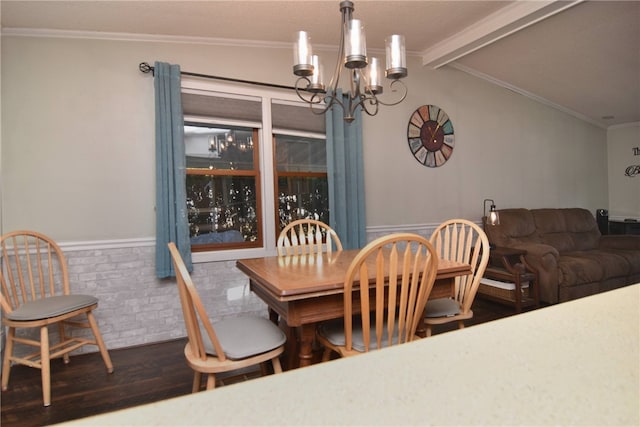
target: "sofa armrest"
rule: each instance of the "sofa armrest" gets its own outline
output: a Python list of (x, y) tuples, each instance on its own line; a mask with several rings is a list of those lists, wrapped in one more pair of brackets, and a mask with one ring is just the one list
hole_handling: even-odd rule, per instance
[(511, 247), (526, 251), (525, 260), (528, 266), (535, 271), (538, 275), (540, 294), (541, 300), (551, 303), (558, 303), (558, 293), (559, 271), (558, 267), (559, 251), (554, 247), (549, 245), (537, 243), (514, 243)]
[(547, 270), (557, 267), (557, 261), (559, 257), (559, 251), (554, 247), (549, 245), (538, 243), (519, 243), (512, 246), (514, 248), (526, 251), (525, 260), (537, 269)]
[(601, 237), (599, 243), (599, 249), (611, 249), (634, 250), (640, 250), (640, 235), (606, 235)]

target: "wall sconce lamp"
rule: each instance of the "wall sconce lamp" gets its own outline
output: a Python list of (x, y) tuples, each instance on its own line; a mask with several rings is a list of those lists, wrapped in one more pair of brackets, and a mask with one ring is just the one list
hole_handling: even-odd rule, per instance
[[(494, 200), (490, 199), (484, 199), (483, 214), (483, 220), (485, 225), (500, 225), (499, 215), (498, 210), (497, 212)], [(489, 214), (487, 217), (487, 212), (486, 208), (487, 206), (487, 202), (491, 202), (490, 207)]]

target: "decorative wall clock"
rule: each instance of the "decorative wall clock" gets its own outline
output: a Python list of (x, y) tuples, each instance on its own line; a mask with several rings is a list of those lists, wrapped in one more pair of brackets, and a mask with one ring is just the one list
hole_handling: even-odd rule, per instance
[(433, 105), (423, 105), (414, 111), (410, 117), (407, 133), (408, 143), (411, 151), (416, 160), (427, 167), (438, 167), (443, 165), (451, 156), (453, 151), (455, 138), (453, 126), (451, 120), (445, 112), (437, 106)]

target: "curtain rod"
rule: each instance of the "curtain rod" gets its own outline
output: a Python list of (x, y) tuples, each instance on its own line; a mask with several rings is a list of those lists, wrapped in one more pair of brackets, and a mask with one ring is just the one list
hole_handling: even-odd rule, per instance
[[(284, 89), (295, 90), (295, 87), (275, 84), (252, 81), (211, 75), (181, 71), (181, 75), (203, 78), (219, 80), (228, 81), (238, 83), (248, 84), (268, 87)], [(154, 76), (154, 67), (145, 62), (141, 62), (139, 65), (139, 70), (144, 73), (148, 73), (151, 72)]]

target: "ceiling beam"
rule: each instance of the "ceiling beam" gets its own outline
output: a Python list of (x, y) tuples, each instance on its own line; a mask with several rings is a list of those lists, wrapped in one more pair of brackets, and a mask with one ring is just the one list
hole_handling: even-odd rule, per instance
[(585, 0), (546, 0), (544, 1), (515, 1), (503, 8), (461, 31), (426, 50), (421, 53), (423, 65), (436, 69), (492, 43), (580, 3)]

